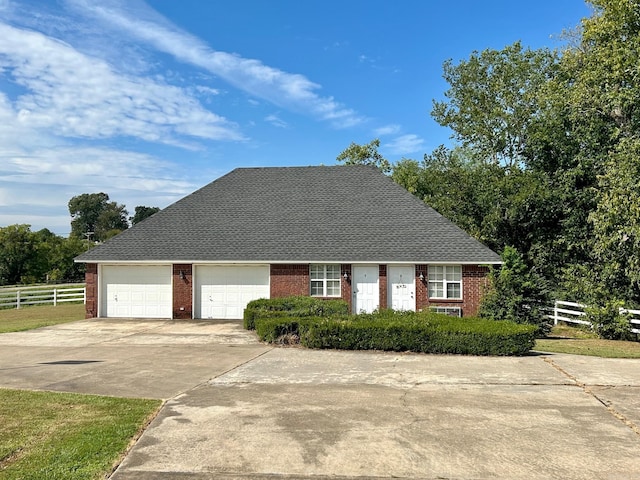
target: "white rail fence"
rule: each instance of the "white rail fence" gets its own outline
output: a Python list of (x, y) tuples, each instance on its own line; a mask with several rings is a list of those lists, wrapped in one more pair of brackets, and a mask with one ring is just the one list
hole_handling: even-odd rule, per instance
[(51, 304), (55, 306), (61, 303), (72, 302), (81, 302), (86, 303), (86, 289), (84, 284), (66, 284), (64, 285), (48, 285), (29, 287), (6, 287), (0, 288), (0, 309), (9, 308), (19, 308), (29, 305)]
[[(584, 311), (586, 305), (574, 302), (562, 301), (555, 301), (552, 315), (547, 316), (554, 321), (554, 325), (557, 325), (558, 321), (579, 324), (590, 325), (589, 321), (581, 319), (586, 315)], [(632, 310), (621, 308), (620, 311), (621, 314), (627, 313), (631, 315), (631, 317), (629, 321), (631, 325), (631, 333), (640, 334), (640, 310)]]

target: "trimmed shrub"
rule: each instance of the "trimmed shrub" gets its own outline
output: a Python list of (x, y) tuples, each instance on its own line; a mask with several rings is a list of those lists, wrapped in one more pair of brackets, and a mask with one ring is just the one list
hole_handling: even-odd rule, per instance
[(336, 317), (316, 317), (300, 318), (292, 317), (270, 318), (260, 318), (256, 320), (256, 332), (263, 341), (279, 344), (282, 337), (298, 337), (302, 345), (309, 348), (326, 349), (404, 351), (445, 354), (490, 355), (525, 355), (534, 346), (536, 327), (529, 325), (520, 325), (506, 321), (497, 321), (474, 318), (458, 318), (432, 313), (398, 312), (385, 311), (374, 314)]
[(348, 315), (349, 311), (348, 303), (340, 299), (325, 300), (317, 298), (302, 296), (293, 296), (289, 297), (268, 299), (259, 299), (249, 302), (244, 312), (244, 329), (253, 330), (256, 328), (255, 323), (256, 318), (278, 318), (286, 316), (293, 317), (308, 317), (313, 316), (322, 317), (336, 315)]

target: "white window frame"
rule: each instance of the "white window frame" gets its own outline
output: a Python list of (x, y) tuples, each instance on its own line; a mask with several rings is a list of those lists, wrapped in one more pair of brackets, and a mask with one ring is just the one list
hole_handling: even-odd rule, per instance
[[(310, 284), (310, 296), (314, 297), (341, 298), (341, 285), (340, 264), (311, 264), (309, 272)], [(313, 287), (315, 282), (321, 284), (322, 292), (321, 294), (313, 293), (314, 288)], [(337, 290), (337, 294), (329, 294), (330, 282), (332, 282), (332, 288), (336, 289), (334, 282), (338, 281)], [(316, 278), (314, 278), (314, 269), (316, 274), (321, 275)], [(331, 277), (327, 276), (330, 272)]]
[[(463, 300), (463, 288), (462, 265), (428, 265), (428, 299), (447, 300)], [(448, 297), (448, 285), (455, 284), (459, 285), (459, 289), (460, 295), (457, 297)], [(432, 296), (432, 285), (436, 285), (436, 284), (441, 286), (443, 296)], [(436, 274), (441, 274), (442, 279), (432, 279)], [(454, 279), (459, 275), (459, 280)], [(455, 268), (458, 271), (454, 271)]]

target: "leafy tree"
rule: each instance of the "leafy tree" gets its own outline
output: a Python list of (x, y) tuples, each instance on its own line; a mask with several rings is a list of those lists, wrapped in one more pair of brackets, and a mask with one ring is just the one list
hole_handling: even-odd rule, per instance
[(48, 282), (54, 283), (82, 281), (84, 273), (84, 265), (74, 263), (74, 258), (95, 244), (75, 238), (65, 238), (58, 236), (46, 229), (32, 232), (29, 225), (12, 225), (0, 229), (0, 285), (13, 285), (18, 284)]
[(593, 252), (594, 262), (598, 274), (597, 281), (607, 285), (612, 297), (623, 298), (634, 306), (640, 306), (640, 141), (633, 138), (625, 138), (620, 142), (615, 151), (611, 152), (603, 174), (599, 179), (598, 205), (589, 217), (594, 227), (595, 240)]
[(30, 261), (33, 257), (35, 252), (34, 238), (29, 225), (23, 224), (21, 225), (11, 225), (0, 229), (0, 284), (7, 285), (11, 285), (20, 283), (27, 270)]
[(71, 228), (72, 226), (71, 236), (77, 238), (87, 238), (90, 236), (97, 241), (103, 241), (117, 233), (128, 228), (128, 223), (127, 219), (128, 213), (124, 206), (115, 202), (109, 202), (109, 196), (104, 193), (96, 193), (92, 194), (82, 194), (71, 198), (68, 205), (70, 213), (72, 217)]
[(72, 217), (71, 226), (72, 227), (71, 236), (78, 238), (84, 238), (92, 232), (95, 234), (96, 226), (101, 213), (105, 210), (110, 197), (104, 193), (95, 193), (93, 194), (82, 194), (71, 198), (68, 204), (69, 211)]
[(597, 204), (589, 216), (594, 233), (591, 281), (607, 285), (606, 297), (610, 300), (622, 299), (633, 306), (640, 306), (640, 262), (638, 254), (640, 243), (640, 189), (637, 182), (640, 177), (640, 83), (638, 79), (638, 66), (640, 62), (640, 9), (637, 1), (621, 0), (592, 0), (596, 14), (582, 22), (583, 31), (580, 46), (566, 55), (566, 69), (574, 72), (568, 101), (575, 105), (573, 114), (577, 122), (591, 128), (587, 137), (589, 149), (581, 152), (596, 168), (597, 180), (595, 200)]
[(538, 274), (527, 266), (522, 257), (515, 248), (507, 246), (504, 250), (502, 255), (503, 265), (498, 269), (494, 269), (490, 276), (490, 288), (483, 298), (479, 313), (481, 317), (492, 318), (496, 320), (506, 320), (538, 326), (540, 334), (546, 334), (550, 328), (550, 323), (545, 314), (544, 309), (549, 303), (548, 289), (545, 280)]
[(83, 281), (84, 277), (85, 265), (74, 262), (74, 258), (96, 245), (92, 242), (72, 237), (68, 238), (57, 237), (57, 240), (50, 252), (48, 269), (44, 279), (50, 283), (62, 283)]
[(95, 227), (95, 238), (99, 241), (104, 241), (113, 236), (128, 228), (128, 213), (124, 205), (120, 205), (115, 202), (109, 202), (106, 207), (102, 212), (99, 217)]
[(372, 165), (379, 169), (384, 173), (389, 173), (391, 170), (391, 165), (388, 160), (383, 157), (378, 151), (380, 144), (379, 139), (375, 139), (364, 145), (359, 145), (352, 142), (349, 147), (339, 154), (336, 161), (342, 162), (346, 165)]
[(33, 283), (45, 281), (51, 269), (51, 264), (56, 251), (58, 250), (65, 239), (56, 235), (47, 228), (31, 233), (34, 246), (34, 250), (28, 261), (26, 270), (21, 279), (21, 283)]
[(132, 225), (134, 225), (151, 216), (161, 210), (159, 207), (135, 206), (135, 212), (134, 216), (130, 218)]
[(486, 159), (511, 166), (517, 165), (524, 160), (529, 135), (528, 127), (540, 108), (537, 94), (540, 88), (554, 72), (557, 66), (557, 54), (545, 49), (537, 50), (523, 49), (521, 43), (517, 42), (500, 50), (487, 49), (482, 52), (473, 52), (470, 58), (454, 66), (452, 60), (445, 61), (443, 78), (451, 85), (445, 95), (449, 101), (434, 101), (432, 115), (441, 125), (449, 127), (454, 131), (454, 137), (465, 146), (470, 146)]

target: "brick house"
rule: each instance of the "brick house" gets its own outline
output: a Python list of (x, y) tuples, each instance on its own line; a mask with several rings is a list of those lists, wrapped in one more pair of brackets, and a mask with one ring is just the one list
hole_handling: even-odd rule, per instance
[(346, 299), (354, 312), (367, 312), (380, 308), (405, 309), (448, 308), (449, 312), (467, 316), (476, 314), (490, 265), (501, 263), (498, 255), (470, 236), (373, 167), (363, 166), (239, 168), (216, 180), (101, 245), (77, 257), (76, 261), (86, 263), (87, 317), (184, 318), (240, 319), (246, 305), (251, 299), (300, 295)]

